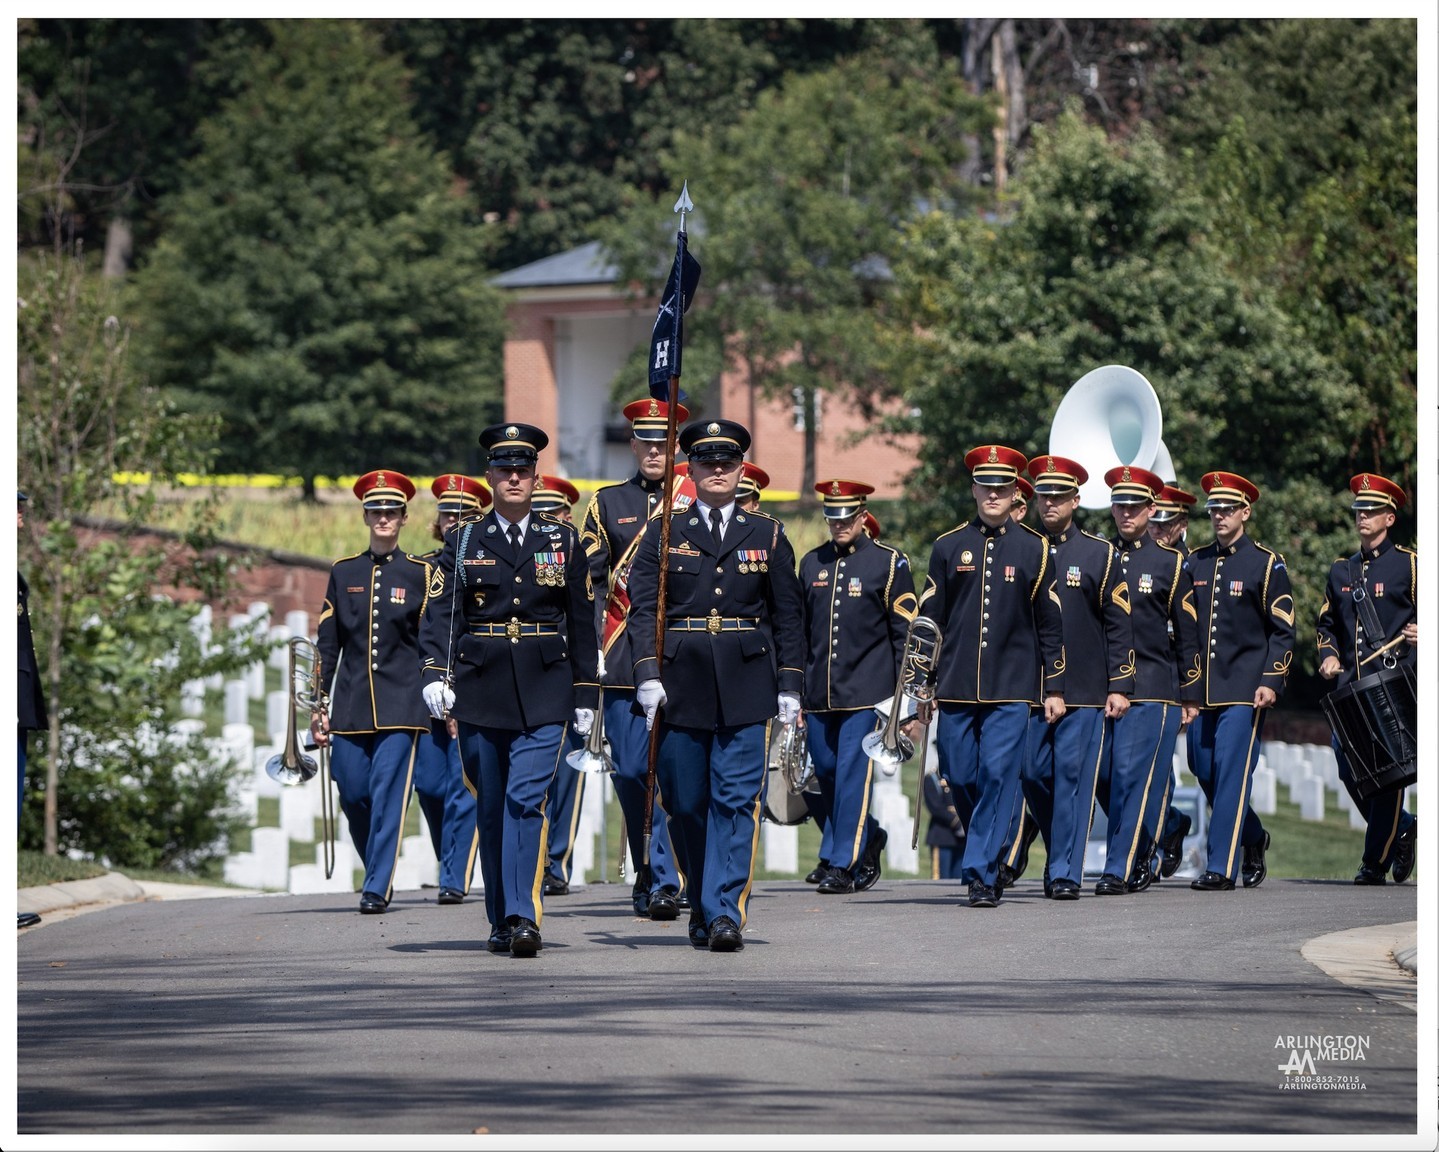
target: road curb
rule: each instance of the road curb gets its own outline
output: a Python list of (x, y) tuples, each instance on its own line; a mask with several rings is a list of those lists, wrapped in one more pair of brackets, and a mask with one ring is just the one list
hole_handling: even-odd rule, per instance
[(138, 883), (118, 872), (111, 872), (99, 877), (19, 889), (17, 896), (17, 910), (22, 913), (30, 912), (42, 915), (66, 909), (76, 909), (84, 906), (139, 901), (145, 899), (145, 892)]

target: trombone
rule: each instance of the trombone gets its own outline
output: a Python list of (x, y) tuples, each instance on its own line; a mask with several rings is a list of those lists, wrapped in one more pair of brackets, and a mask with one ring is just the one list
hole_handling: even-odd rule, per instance
[[(603, 719), (604, 689), (600, 686), (594, 720), (583, 746), (567, 754), (565, 758), (569, 766), (583, 773), (613, 773), (614, 765), (611, 755), (606, 751)], [(620, 868), (623, 874), (623, 863)]]
[(326, 697), (318, 682), (320, 660), (317, 646), (305, 637), (292, 637), (289, 642), (289, 662), (288, 666), (290, 702), (284, 749), (266, 761), (266, 773), (270, 778), (285, 786), (303, 785), (320, 774), (322, 838), (326, 880), (332, 877), (336, 860), (336, 822), (329, 767), (329, 747), (320, 746), (318, 759), (302, 753), (299, 744), (295, 711), (302, 709), (308, 713), (326, 711)]

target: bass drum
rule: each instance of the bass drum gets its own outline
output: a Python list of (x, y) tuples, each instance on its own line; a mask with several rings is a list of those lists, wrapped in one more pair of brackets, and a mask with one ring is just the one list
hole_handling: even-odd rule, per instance
[(1413, 666), (1403, 663), (1353, 681), (1321, 699), (1321, 705), (1350, 766), (1356, 791), (1364, 800), (1377, 794), (1413, 785), (1417, 779), (1417, 693)]

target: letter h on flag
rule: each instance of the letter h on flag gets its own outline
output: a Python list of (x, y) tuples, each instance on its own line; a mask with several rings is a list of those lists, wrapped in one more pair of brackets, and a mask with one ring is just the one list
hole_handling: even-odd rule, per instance
[[(688, 252), (686, 233), (681, 229), (677, 234), (676, 256), (662, 298), (652, 332), (650, 355), (649, 381), (652, 397), (669, 402), (669, 378), (681, 376), (683, 313), (688, 310), (700, 278), (701, 266)], [(685, 396), (681, 392), (676, 399), (683, 400)]]

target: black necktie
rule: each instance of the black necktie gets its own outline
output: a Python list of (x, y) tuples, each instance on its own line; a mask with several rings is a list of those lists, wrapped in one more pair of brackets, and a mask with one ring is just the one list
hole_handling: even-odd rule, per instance
[(713, 542), (717, 551), (722, 545), (722, 528), (723, 520), (721, 511), (718, 509), (711, 509), (710, 514), (710, 527)]
[(519, 551), (521, 536), (518, 526), (511, 524), (507, 530), (507, 537), (512, 548), (517, 552)]

